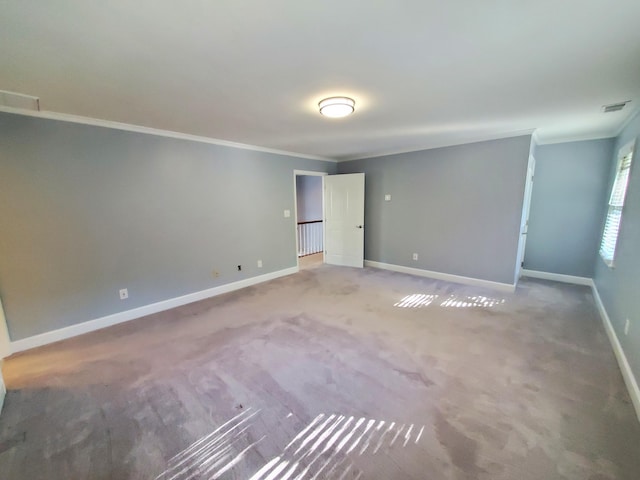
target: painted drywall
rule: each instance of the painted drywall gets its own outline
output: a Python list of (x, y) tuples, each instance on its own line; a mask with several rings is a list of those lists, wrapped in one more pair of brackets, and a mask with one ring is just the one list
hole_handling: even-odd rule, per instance
[[(616, 139), (612, 157), (607, 194), (609, 195), (614, 180), (618, 150), (632, 140), (636, 141), (635, 149), (618, 241), (614, 262), (614, 268), (609, 268), (596, 253), (594, 281), (617, 336), (621, 344), (636, 379), (640, 381), (640, 294), (640, 223), (640, 114), (637, 114)], [(628, 335), (624, 335), (624, 324), (627, 317), (631, 323)], [(601, 227), (604, 223), (604, 213), (603, 213)]]
[[(295, 218), (285, 218), (282, 211), (295, 209), (292, 177), (294, 169), (333, 172), (336, 164), (274, 154), (85, 125), (0, 113), (0, 292), (12, 341), (82, 322), (296, 265)], [(128, 287), (129, 299), (120, 300), (117, 292)], [(264, 267), (258, 270), (257, 259), (262, 259)]]
[[(338, 163), (338, 173), (364, 172), (366, 176), (365, 231), (365, 256), (367, 260), (504, 283), (513, 285), (527, 165), (531, 141), (531, 135), (517, 137), (395, 155)], [(412, 261), (412, 253), (418, 253), (418, 261)], [(385, 201), (385, 194), (391, 194), (391, 201)]]
[(297, 205), (297, 216), (298, 222), (307, 222), (311, 221), (322, 220), (322, 176), (298, 175), (296, 179)]
[(603, 217), (606, 202), (614, 139), (602, 139), (537, 146), (535, 153), (536, 165), (530, 209), (528, 234), (524, 262), (524, 269), (591, 278), (594, 272), (594, 257), (599, 247)]

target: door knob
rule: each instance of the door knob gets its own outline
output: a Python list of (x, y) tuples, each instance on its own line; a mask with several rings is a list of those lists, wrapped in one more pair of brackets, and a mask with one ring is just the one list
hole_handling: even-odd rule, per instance
[(361, 229), (363, 228), (363, 225), (357, 225), (356, 228)]

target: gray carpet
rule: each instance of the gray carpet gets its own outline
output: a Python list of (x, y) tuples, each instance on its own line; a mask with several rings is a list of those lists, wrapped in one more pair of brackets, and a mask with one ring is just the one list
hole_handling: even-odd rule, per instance
[(361, 270), (319, 266), (288, 277), (13, 356), (6, 360), (4, 370), (8, 392), (0, 423), (0, 478), (5, 479), (306, 479), (569, 479), (592, 480), (640, 478), (640, 428), (588, 288), (530, 280), (522, 281), (514, 295), (371, 269)]

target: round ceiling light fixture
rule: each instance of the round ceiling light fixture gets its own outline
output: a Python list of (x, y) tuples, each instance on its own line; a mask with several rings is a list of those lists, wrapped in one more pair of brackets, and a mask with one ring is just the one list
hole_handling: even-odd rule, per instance
[(355, 101), (348, 97), (330, 97), (320, 101), (318, 105), (320, 113), (324, 116), (332, 118), (338, 118), (347, 116), (353, 113), (355, 109)]

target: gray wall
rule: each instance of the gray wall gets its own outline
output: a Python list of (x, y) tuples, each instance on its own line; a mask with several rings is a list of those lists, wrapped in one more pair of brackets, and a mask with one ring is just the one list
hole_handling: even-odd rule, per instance
[(528, 235), (523, 268), (533, 270), (592, 278), (594, 270), (594, 255), (598, 250), (601, 236), (602, 220), (608, 195), (608, 185), (614, 139), (604, 139), (537, 146), (535, 153), (536, 164), (530, 210)]
[[(296, 265), (294, 217), (283, 217), (283, 209), (294, 209), (293, 169), (333, 171), (336, 164), (97, 127), (0, 113), (0, 291), (11, 337), (15, 340), (148, 304)], [(129, 288), (129, 300), (119, 300), (118, 289)], [(256, 259), (263, 259), (264, 268), (257, 269)], [(216, 279), (212, 274), (214, 268), (222, 274)], [(237, 264), (243, 264), (242, 272), (237, 271)]]
[[(513, 284), (516, 261), (526, 173), (531, 137), (527, 135), (518, 137), (347, 162), (338, 163), (338, 173), (364, 172), (366, 176), (365, 233), (365, 258), (369, 260), (505, 283)], [(392, 202), (384, 202), (384, 194), (392, 194)], [(412, 252), (419, 253), (419, 261), (412, 261)]]
[[(614, 179), (618, 150), (634, 138), (636, 143), (633, 161), (615, 258), (615, 268), (610, 268), (606, 266), (597, 253), (595, 257), (595, 274), (594, 278), (596, 285), (620, 342), (636, 378), (640, 381), (640, 183), (640, 114), (638, 114), (616, 139), (610, 172), (607, 195), (609, 193)], [(624, 324), (626, 317), (632, 322), (628, 335), (624, 336)], [(605, 222), (603, 214), (601, 225)]]
[(297, 218), (299, 222), (322, 220), (323, 208), (322, 185), (322, 176), (298, 175), (296, 179), (297, 205)]

